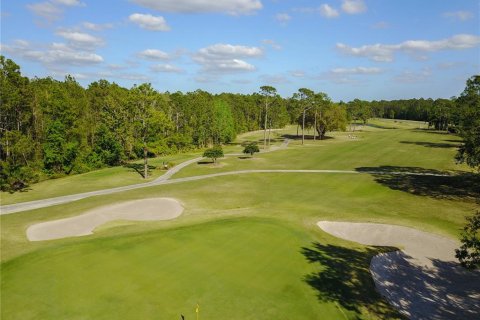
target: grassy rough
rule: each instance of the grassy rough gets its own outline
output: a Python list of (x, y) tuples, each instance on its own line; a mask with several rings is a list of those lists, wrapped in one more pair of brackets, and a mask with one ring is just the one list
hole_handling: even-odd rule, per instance
[(0, 197), (2, 205), (36, 200), (73, 194), (141, 183), (154, 180), (160, 176), (166, 171), (162, 169), (162, 162), (178, 164), (189, 159), (196, 157), (197, 154), (187, 153), (162, 157), (149, 160), (150, 175), (147, 179), (143, 179), (143, 160), (130, 163), (124, 166), (120, 166), (96, 170), (87, 173), (43, 181), (39, 183), (33, 184), (25, 191), (13, 193), (0, 192)]

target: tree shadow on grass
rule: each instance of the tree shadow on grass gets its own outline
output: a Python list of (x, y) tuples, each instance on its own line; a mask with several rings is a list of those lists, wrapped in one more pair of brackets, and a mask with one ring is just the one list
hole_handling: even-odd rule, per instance
[(423, 142), (415, 141), (417, 142), (409, 141), (400, 141), (400, 143), (407, 144), (411, 144), (418, 145), (426, 147), (437, 148), (455, 148), (459, 147), (458, 141), (457, 140), (457, 144), (447, 143), (439, 143), (427, 142)]
[(389, 126), (376, 124), (368, 123), (367, 122), (366, 126), (376, 128), (392, 130), (393, 129), (397, 129), (393, 126)]
[[(144, 178), (144, 164), (134, 163), (128, 163), (123, 165), (123, 167), (129, 168), (133, 170), (130, 170), (136, 172), (143, 178)], [(148, 165), (148, 173), (152, 172), (150, 171), (156, 169), (157, 167), (152, 165)]]
[(438, 170), (415, 167), (385, 166), (378, 167), (360, 167), (355, 169), (356, 171), (370, 173), (374, 178), (376, 182), (388, 187), (393, 190), (398, 190), (410, 193), (415, 195), (426, 196), (438, 199), (443, 199), (467, 201), (480, 201), (480, 174), (464, 172), (456, 172), (452, 174)]
[[(282, 138), (286, 139), (295, 140), (302, 140), (302, 137), (301, 132), (298, 136), (293, 134), (284, 134), (283, 133)], [(314, 140), (314, 136), (312, 135), (305, 134), (304, 138), (306, 139), (304, 140)], [(328, 136), (324, 136), (322, 140), (326, 140), (333, 139), (333, 137)], [(319, 136), (317, 134), (316, 136), (316, 140), (321, 140)]]
[(442, 141), (448, 142), (452, 142), (457, 144), (461, 144), (462, 142), (462, 140), (458, 140), (457, 138), (457, 140), (453, 139), (445, 139)]
[(430, 259), (433, 267), (424, 267), (412, 262), (411, 257), (401, 251), (397, 251), (373, 257), (371, 268), (372, 275), (376, 279), (379, 291), (386, 296), (394, 306), (415, 319), (479, 319), (480, 313), (480, 289), (477, 284), (480, 279), (480, 273), (466, 270), (457, 263), (444, 261), (436, 259)]
[(314, 272), (305, 276), (303, 280), (312, 287), (316, 291), (318, 299), (323, 302), (334, 302), (346, 309), (360, 314), (368, 310), (368, 313), (372, 313), (381, 319), (403, 319), (400, 313), (391, 306), (376, 292), (375, 285), (369, 270), (370, 261), (372, 257), (380, 253), (395, 250), (395, 248), (387, 247), (382, 247), (368, 248), (363, 251), (328, 244), (324, 245), (315, 241), (310, 248), (306, 247), (301, 248), (301, 252), (308, 261), (313, 264), (318, 265), (319, 271)]
[(418, 128), (411, 131), (418, 132), (427, 133), (443, 135), (451, 135), (451, 133), (445, 131), (441, 131), (432, 129), (426, 129)]

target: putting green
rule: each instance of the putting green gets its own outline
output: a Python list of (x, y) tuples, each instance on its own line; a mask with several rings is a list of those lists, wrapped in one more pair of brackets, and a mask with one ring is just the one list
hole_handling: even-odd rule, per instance
[[(308, 262), (302, 250), (311, 246), (315, 238), (302, 230), (274, 220), (250, 218), (246, 219), (224, 220), (161, 232), (152, 232), (137, 236), (101, 239), (72, 245), (64, 245), (26, 255), (5, 263), (2, 269), (2, 319), (177, 319), (182, 313), (188, 319), (194, 319), (194, 306), (199, 302), (201, 310), (201, 319), (317, 319), (321, 317), (327, 319), (351, 318), (360, 314), (368, 315), (368, 308), (358, 304), (358, 310), (348, 310), (349, 306), (342, 306), (338, 296), (318, 298), (321, 293), (305, 280), (318, 270), (318, 265)], [(370, 289), (371, 308), (392, 312), (373, 290), (373, 282), (367, 278), (360, 285)], [(368, 258), (360, 268), (368, 276)]]

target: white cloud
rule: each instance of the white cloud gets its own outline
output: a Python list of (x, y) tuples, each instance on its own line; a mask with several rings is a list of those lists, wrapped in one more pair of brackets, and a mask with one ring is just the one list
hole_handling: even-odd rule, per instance
[(341, 43), (337, 43), (336, 48), (345, 54), (355, 56), (366, 57), (374, 61), (385, 62), (390, 62), (394, 60), (394, 56), (396, 52), (404, 52), (416, 55), (421, 52), (432, 52), (444, 50), (458, 50), (476, 47), (480, 45), (480, 37), (475, 35), (460, 34), (444, 39), (435, 41), (421, 40), (410, 40), (397, 44), (387, 45), (389, 44), (382, 44), (366, 45), (359, 47), (351, 47)]
[(394, 80), (401, 83), (415, 83), (424, 82), (429, 79), (432, 73), (430, 69), (431, 68), (423, 68), (422, 70), (418, 71), (405, 70), (400, 74), (394, 77)]
[(464, 67), (468, 64), (466, 62), (458, 61), (454, 62), (441, 62), (437, 64), (437, 68), (445, 70), (446, 69), (459, 68)]
[(182, 73), (183, 71), (182, 69), (173, 65), (169, 64), (158, 64), (150, 67), (151, 70), (155, 72), (174, 73)]
[(47, 1), (37, 3), (27, 4), (26, 7), (34, 14), (45, 19), (49, 22), (55, 21), (61, 18), (63, 14), (64, 10), (62, 6), (72, 7), (75, 6), (85, 6), (85, 4), (77, 0), (53, 0)]
[(290, 75), (297, 78), (302, 78), (306, 76), (306, 73), (302, 70), (292, 70), (291, 72), (290, 70)]
[(238, 45), (224, 44), (217, 44), (200, 49), (199, 53), (205, 56), (221, 58), (240, 57), (257, 57), (262, 55), (263, 53), (262, 49), (255, 47), (251, 47)]
[(461, 21), (465, 21), (470, 19), (473, 18), (473, 13), (468, 11), (455, 11), (453, 12), (446, 12), (442, 15), (446, 18), (448, 18)]
[(324, 17), (327, 18), (335, 18), (339, 16), (340, 14), (338, 10), (334, 8), (327, 4), (322, 4), (318, 7), (308, 7), (294, 8), (293, 10), (297, 12), (305, 13), (310, 14), (319, 14)]
[(317, 77), (322, 80), (325, 80), (339, 84), (345, 84), (358, 85), (363, 84), (369, 81), (370, 77), (381, 74), (385, 72), (385, 70), (377, 67), (369, 67), (357, 66), (359, 67), (341, 68), (335, 68), (322, 73)]
[(82, 47), (88, 49), (93, 49), (93, 47), (103, 44), (103, 40), (90, 34), (81, 32), (69, 30), (60, 30), (55, 33), (58, 35), (69, 41), (70, 44), (77, 47)]
[(132, 22), (137, 24), (142, 28), (153, 31), (168, 31), (171, 29), (170, 28), (167, 24), (166, 20), (161, 16), (154, 16), (149, 14), (145, 14), (135, 13), (129, 16), (129, 20)]
[(289, 83), (290, 81), (288, 78), (283, 75), (279, 74), (275, 75), (264, 75), (260, 76), (261, 81), (266, 84), (272, 85), (273, 84), (282, 84)]
[(271, 48), (275, 49), (276, 50), (281, 50), (282, 48), (282, 46), (277, 43), (273, 40), (269, 39), (266, 39), (262, 40), (262, 43), (266, 45), (271, 46)]
[(144, 82), (152, 80), (146, 75), (142, 73), (130, 72), (117, 72), (109, 70), (110, 71), (102, 71), (91, 73), (88, 74), (89, 77), (95, 79), (109, 79), (114, 80), (121, 79), (133, 81), (139, 81)]
[(15, 57), (19, 57), (28, 60), (39, 62), (45, 65), (49, 68), (55, 68), (59, 65), (74, 65), (81, 66), (98, 64), (104, 61), (100, 55), (90, 52), (79, 50), (63, 43), (54, 43), (47, 46), (35, 45), (23, 40), (17, 40), (11, 45), (3, 45), (1, 50), (7, 52)]
[(252, 14), (261, 9), (262, 9), (262, 3), (258, 0), (220, 0), (218, 1), (204, 0), (133, 0), (132, 1), (147, 8), (157, 10), (163, 12), (188, 13), (224, 13), (234, 15)]
[(245, 58), (253, 58), (261, 56), (263, 54), (263, 50), (257, 47), (250, 47), (237, 45), (223, 44), (216, 44), (211, 46), (201, 49), (193, 56), (193, 60), (202, 66), (202, 71), (210, 73), (223, 73), (252, 71), (256, 70), (255, 66), (243, 60)]
[(63, 10), (58, 7), (50, 2), (42, 2), (38, 3), (28, 4), (27, 7), (32, 13), (47, 20), (47, 21), (52, 22), (56, 20), (60, 19), (63, 13)]
[(281, 23), (285, 25), (291, 20), (291, 16), (286, 13), (278, 13), (275, 17), (276, 20)]
[(377, 29), (385, 29), (389, 28), (390, 24), (384, 21), (379, 21), (381, 22), (378, 22), (372, 25), (372, 28)]
[(364, 12), (368, 10), (363, 0), (344, 0), (342, 4), (342, 9), (345, 13), (350, 14), (359, 14)]
[(85, 6), (85, 4), (77, 0), (53, 0), (52, 2), (62, 5), (67, 6)]
[(153, 60), (170, 60), (172, 57), (167, 53), (163, 51), (155, 49), (147, 49), (143, 51), (138, 53), (138, 56), (142, 58)]
[(321, 15), (327, 18), (334, 18), (339, 16), (339, 12), (335, 9), (331, 7), (327, 4), (322, 4), (318, 9)]
[(111, 29), (115, 26), (111, 23), (98, 24), (94, 23), (88, 22), (83, 22), (82, 25), (84, 28), (89, 30), (96, 31), (101, 31), (107, 29)]
[(335, 68), (330, 71), (334, 74), (356, 75), (365, 74), (378, 74), (383, 72), (384, 71), (380, 68), (376, 67), (363, 67), (359, 66), (361, 67), (347, 68)]

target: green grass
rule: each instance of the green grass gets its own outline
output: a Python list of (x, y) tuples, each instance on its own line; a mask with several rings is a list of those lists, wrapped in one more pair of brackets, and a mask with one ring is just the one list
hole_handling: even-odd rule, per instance
[(31, 185), (27, 191), (11, 193), (3, 192), (0, 193), (1, 204), (4, 205), (21, 202), (25, 202), (47, 198), (98, 190), (152, 181), (160, 176), (166, 171), (162, 169), (162, 162), (170, 162), (177, 164), (197, 156), (196, 154), (189, 153), (187, 154), (181, 154), (149, 159), (149, 166), (154, 167), (150, 169), (150, 177), (144, 180), (142, 174), (133, 168), (132, 165), (143, 166), (143, 160), (130, 163), (129, 166), (119, 166), (97, 170), (86, 173), (44, 181)]
[[(72, 203), (1, 216), (1, 278), (1, 319), (68, 318), (122, 319), (179, 318), (182, 312), (188, 320), (194, 318), (194, 307), (198, 301), (203, 319), (389, 319), (399, 316), (376, 293), (368, 269), (370, 258), (383, 249), (366, 247), (332, 237), (320, 231), (315, 222), (321, 220), (365, 221), (405, 225), (451, 237), (458, 237), (465, 216), (478, 207), (480, 181), (463, 166), (455, 165), (453, 158), (457, 137), (432, 131), (417, 130), (417, 123), (400, 124), (411, 127), (392, 130), (366, 126), (355, 133), (360, 139), (348, 139), (349, 133), (333, 133), (334, 139), (315, 142), (309, 139), (302, 148), (299, 141), (293, 141), (288, 149), (257, 155), (252, 159), (228, 158), (220, 161), (224, 166), (212, 167), (193, 165), (182, 170), (177, 176), (193, 175), (241, 169), (339, 169), (378, 168), (386, 171), (413, 170), (420, 172), (456, 171), (458, 178), (362, 174), (297, 174), (279, 173), (235, 175), (141, 189), (80, 200)], [(174, 197), (183, 202), (186, 211), (176, 220), (152, 222), (112, 222), (98, 228), (92, 236), (28, 243), (24, 233), (30, 224), (76, 215), (95, 207), (115, 202), (148, 197)], [(262, 133), (257, 132), (238, 137), (238, 142), (262, 139)], [(282, 134), (292, 134), (296, 128), (290, 127), (276, 135), (280, 144)], [(379, 125), (389, 126), (390, 122), (377, 121)], [(232, 144), (232, 151), (241, 147)]]
[[(2, 319), (139, 319), (177, 319), (182, 313), (188, 319), (194, 319), (194, 307), (199, 302), (202, 319), (316, 319), (321, 314), (322, 318), (339, 319), (346, 317), (353, 319), (356, 313), (362, 311), (366, 314), (371, 310), (383, 314), (396, 315), (374, 291), (371, 279), (365, 283), (369, 290), (368, 298), (364, 297), (365, 303), (351, 305), (315, 286), (319, 268), (316, 262), (309, 263), (303, 250), (317, 250), (312, 243), (318, 239), (300, 229), (274, 220), (256, 219), (223, 220), (162, 232), (146, 233), (136, 236), (101, 239), (68, 246), (59, 246), (25, 256), (5, 264), (2, 273), (2, 291), (9, 294), (2, 294)], [(368, 280), (368, 261), (363, 260), (358, 269), (350, 270), (352, 276)], [(345, 298), (363, 293), (366, 289), (350, 283), (351, 291)], [(331, 281), (344, 286), (337, 271), (331, 269), (339, 278)], [(358, 254), (362, 254), (362, 249), (355, 249)]]
[[(306, 140), (305, 145), (301, 146), (301, 140), (293, 140), (287, 150), (279, 150), (274, 152), (262, 154), (255, 154), (253, 158), (237, 157), (229, 157), (219, 160), (219, 164), (215, 166), (208, 163), (193, 164), (176, 174), (175, 178), (229, 171), (252, 169), (325, 169), (353, 170), (357, 168), (387, 166), (422, 168), (444, 171), (471, 171), (467, 166), (455, 164), (454, 158), (460, 139), (454, 135), (430, 131), (398, 129), (394, 130), (372, 130), (368, 127), (364, 127), (366, 131), (328, 133), (331, 138), (321, 141)], [(276, 139), (281, 140), (284, 134), (294, 134), (293, 127), (281, 132), (275, 132)], [(349, 138), (353, 133), (358, 139)]]

